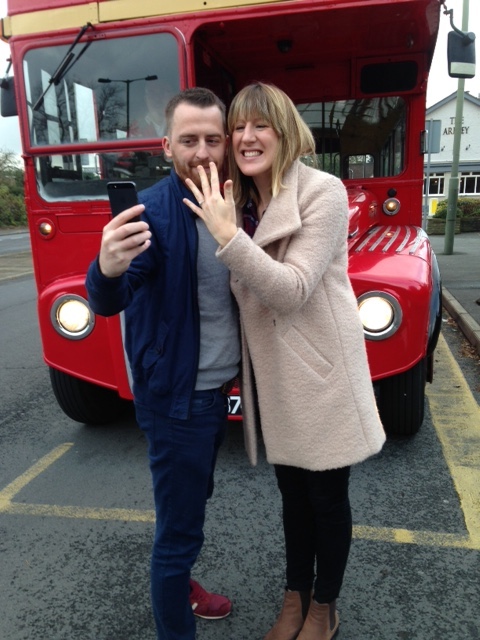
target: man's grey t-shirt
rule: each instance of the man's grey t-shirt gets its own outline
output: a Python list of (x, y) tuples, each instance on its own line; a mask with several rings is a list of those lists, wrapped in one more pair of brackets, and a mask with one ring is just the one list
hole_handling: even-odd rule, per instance
[(219, 245), (209, 232), (202, 220), (198, 218), (196, 222), (199, 237), (197, 265), (198, 287), (198, 301), (200, 313), (200, 351), (196, 390), (201, 390), (217, 388), (237, 375), (239, 367), (240, 354), (239, 324), (237, 307), (230, 289), (230, 271), (214, 256)]

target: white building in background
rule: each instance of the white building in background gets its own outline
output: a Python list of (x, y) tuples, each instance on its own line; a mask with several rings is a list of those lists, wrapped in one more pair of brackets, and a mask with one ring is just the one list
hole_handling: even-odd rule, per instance
[[(427, 127), (429, 120), (439, 120), (441, 125), (440, 152), (430, 154), (430, 162), (428, 199), (429, 213), (434, 214), (438, 202), (448, 198), (449, 182), (452, 167), (453, 147), (455, 124), (456, 100), (457, 93), (455, 92), (433, 105), (426, 110), (426, 117)], [(464, 98), (462, 130), (458, 173), (460, 178), (458, 198), (471, 197), (480, 199), (480, 100), (465, 92)], [(425, 154), (425, 171), (427, 167), (427, 158)]]

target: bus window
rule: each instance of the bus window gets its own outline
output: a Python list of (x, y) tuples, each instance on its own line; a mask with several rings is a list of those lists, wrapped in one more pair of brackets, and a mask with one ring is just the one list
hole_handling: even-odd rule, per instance
[(298, 111), (310, 128), (315, 138), (318, 164), (321, 169), (344, 179), (386, 177), (400, 174), (405, 169), (405, 135), (406, 107), (403, 99), (395, 96), (364, 99), (302, 104), (297, 105)]
[(346, 160), (348, 163), (348, 178), (353, 179), (374, 178), (374, 161), (373, 156), (367, 154), (365, 155), (346, 156)]
[(59, 78), (52, 81), (52, 77), (68, 49), (67, 45), (33, 49), (27, 52), (24, 61), (24, 69), (31, 145), (38, 146), (102, 141), (134, 137), (139, 138), (163, 137), (163, 112), (168, 99), (179, 90), (178, 42), (169, 32), (150, 35), (93, 41), (77, 44), (77, 55)]
[(107, 199), (106, 185), (108, 181), (126, 179), (135, 181), (139, 190), (149, 187), (170, 173), (171, 165), (165, 158), (162, 151), (157, 152), (143, 151), (133, 151), (133, 152), (72, 155), (62, 155), (40, 156), (35, 159), (35, 168), (38, 191), (43, 199), (51, 202), (59, 200), (66, 201), (77, 201)]

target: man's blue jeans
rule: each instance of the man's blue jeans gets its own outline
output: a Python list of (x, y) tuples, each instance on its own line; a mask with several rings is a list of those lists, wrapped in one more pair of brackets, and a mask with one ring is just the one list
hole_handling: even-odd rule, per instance
[(187, 420), (172, 419), (154, 412), (143, 406), (136, 405), (137, 422), (146, 435), (153, 483), (156, 515), (156, 526), (151, 565), (151, 586), (153, 611), (157, 628), (158, 640), (195, 640), (195, 620), (189, 601), (189, 586), (190, 572), (198, 556), (204, 540), (203, 530), (205, 515), (206, 501), (212, 495), (214, 471), (218, 450), (224, 438), (227, 422), (227, 396), (218, 390), (195, 391), (192, 405), (191, 418)]

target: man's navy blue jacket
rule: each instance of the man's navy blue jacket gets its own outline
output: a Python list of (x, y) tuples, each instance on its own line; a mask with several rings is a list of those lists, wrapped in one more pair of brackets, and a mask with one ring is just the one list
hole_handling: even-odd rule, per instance
[(135, 401), (175, 418), (187, 419), (197, 374), (200, 343), (200, 325), (197, 295), (197, 265), (198, 237), (194, 213), (181, 201), (185, 197), (192, 198), (192, 194), (172, 169), (170, 177), (139, 193), (139, 201), (146, 206), (142, 218), (148, 222), (152, 235), (150, 247), (136, 258), (125, 273), (116, 278), (107, 278), (99, 271), (98, 258), (89, 266), (86, 281), (89, 302), (93, 311), (99, 315), (110, 316), (125, 310), (126, 340), (125, 345), (133, 376)]

